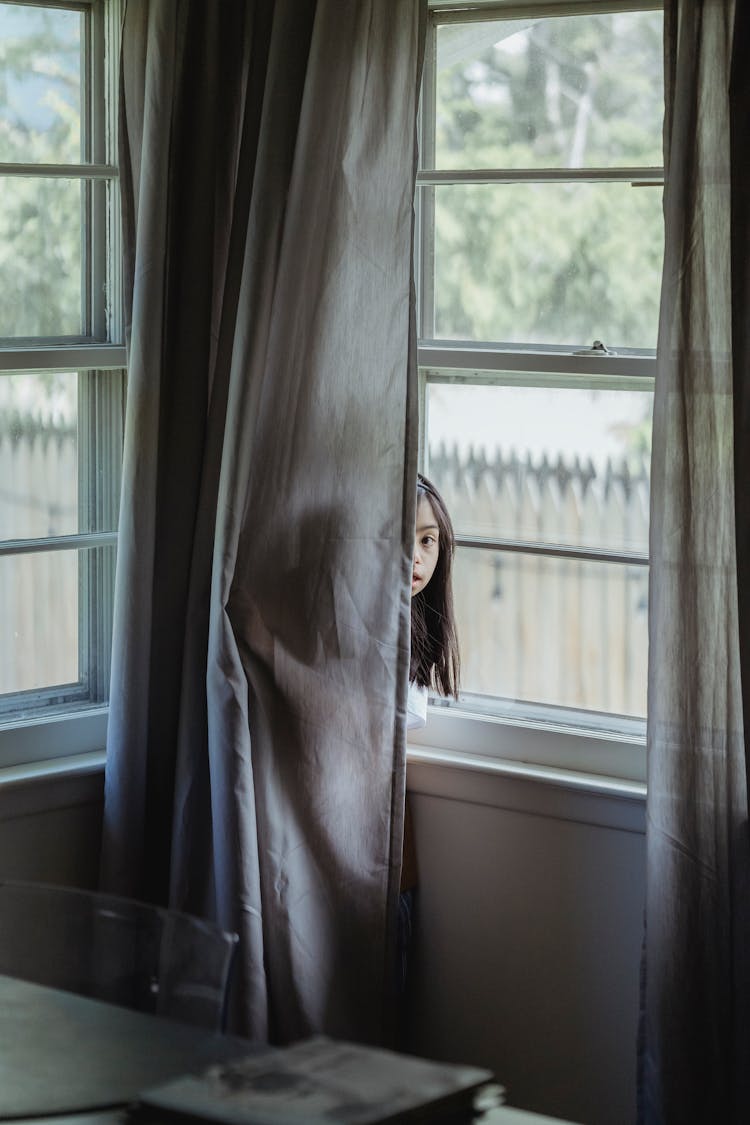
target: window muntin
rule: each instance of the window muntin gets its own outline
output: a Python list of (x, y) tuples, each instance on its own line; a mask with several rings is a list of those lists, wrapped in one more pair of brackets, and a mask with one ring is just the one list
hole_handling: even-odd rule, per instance
[[(20, 373), (0, 372), (0, 592), (0, 633), (5, 639), (0, 660), (0, 724), (55, 710), (103, 705), (108, 700), (115, 552), (124, 410), (124, 371)], [(10, 409), (2, 407), (3, 391), (17, 382), (25, 391)]]
[(105, 613), (92, 612), (89, 603), (95, 594), (107, 602), (102, 585), (111, 581), (115, 562), (115, 545), (67, 550), (50, 549), (0, 556), (0, 616), (5, 632), (0, 657), (0, 726), (48, 714), (103, 706), (108, 699), (110, 650), (100, 651), (106, 641), (111, 641), (111, 625)]
[(435, 226), (434, 267), (434, 324), (424, 329), (435, 338), (533, 345), (566, 345), (573, 348), (597, 338), (616, 348), (656, 348), (663, 231), (660, 192), (633, 188), (629, 182), (595, 182), (542, 182), (440, 185), (420, 189), (434, 194)]
[[(569, 727), (574, 715), (583, 730), (619, 731), (630, 742), (645, 713), (647, 621), (647, 536), (650, 418), (663, 240), (661, 213), (661, 12), (646, 0), (643, 12), (627, 12), (632, 4), (575, 3), (559, 10), (531, 1), (514, 5), (513, 20), (503, 20), (501, 9), (433, 13), (427, 44), (422, 102), (417, 245), (423, 467), (445, 494), (457, 527), (456, 600), (464, 670), (461, 710)], [(582, 434), (583, 399), (597, 387), (609, 402), (633, 400), (620, 419), (592, 421)], [(628, 446), (621, 458), (586, 469), (609, 424), (621, 429)], [(518, 512), (518, 476), (532, 499), (531, 511)], [(550, 105), (560, 104), (562, 76), (568, 105), (550, 126)], [(525, 418), (510, 406), (516, 394), (526, 397)], [(596, 80), (572, 81), (575, 70)], [(475, 397), (473, 413), (459, 404)], [(567, 443), (577, 428), (576, 451)], [(513, 108), (526, 95), (523, 114)]]
[(112, 247), (119, 237), (108, 219), (117, 209), (114, 125), (115, 39), (119, 33), (118, 0), (73, 0), (68, 4), (24, 4), (0, 2), (0, 53), (5, 64), (0, 99), (0, 282), (6, 297), (0, 317), (0, 343), (111, 341), (119, 312), (118, 283), (111, 270)]
[(645, 718), (646, 688), (648, 568), (572, 558), (548, 557), (516, 551), (491, 551), (458, 547), (455, 564), (454, 589), (462, 656), (462, 687), (465, 694), (514, 700)]
[(108, 699), (115, 555), (124, 408), (124, 355), (119, 304), (119, 225), (114, 116), (120, 6), (117, 0), (73, 0), (68, 4), (9, 4), (0, 0), (0, 51), (8, 78), (0, 89), (0, 191), (5, 202), (0, 219), (0, 281), (7, 295), (0, 318), (0, 570), (3, 578), (0, 602), (0, 632), (6, 639), (0, 661), (0, 760), (6, 763), (70, 751), (71, 737), (18, 739), (28, 721), (38, 733), (48, 716), (99, 709)]
[(587, 380), (587, 386), (535, 386), (500, 383), (444, 382), (436, 378), (426, 386), (426, 413), (430, 438), (424, 466), (446, 499), (457, 535), (584, 548), (601, 551), (647, 553), (652, 389), (633, 389), (634, 380)]

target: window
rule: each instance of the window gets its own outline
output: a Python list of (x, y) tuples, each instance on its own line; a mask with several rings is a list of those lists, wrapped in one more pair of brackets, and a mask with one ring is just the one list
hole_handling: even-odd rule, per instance
[[(64, 3), (10, 3), (0, 0), (0, 292), (0, 567), (0, 761), (6, 764), (32, 757), (49, 757), (71, 750), (59, 721), (89, 716), (77, 729), (75, 748), (102, 746), (107, 702), (123, 415), (125, 349), (121, 346), (118, 192), (115, 135), (118, 4), (98, 0)], [(58, 725), (44, 737), (51, 716)]]
[(463, 661), (463, 694), (459, 710), (641, 742), (645, 733), (647, 646), (649, 469), (654, 370), (663, 247), (662, 200), (662, 13), (654, 4), (625, 2), (522, 3), (432, 8), (428, 30), (421, 109), (417, 244), (421, 438), (421, 464), (448, 501), (458, 540), (454, 587)]

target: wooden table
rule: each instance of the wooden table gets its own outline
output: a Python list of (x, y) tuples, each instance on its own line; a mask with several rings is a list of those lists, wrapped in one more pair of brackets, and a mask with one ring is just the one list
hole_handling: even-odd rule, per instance
[[(503, 1106), (489, 1111), (480, 1118), (476, 1118), (477, 1125), (575, 1125), (560, 1119), (534, 1114), (507, 1106)], [(52, 1121), (49, 1117), (25, 1119), (22, 1125), (132, 1125), (123, 1109), (66, 1116), (58, 1116)]]
[(212, 1063), (245, 1054), (254, 1049), (247, 1041), (224, 1036), (69, 993), (0, 975), (0, 1119), (45, 1117), (54, 1114), (73, 1114), (126, 1105), (149, 1087), (187, 1072), (202, 1070)]
[[(488, 1112), (477, 1120), (477, 1125), (575, 1125), (556, 1118), (537, 1115), (506, 1106), (502, 1106)], [(53, 1122), (49, 1117), (29, 1119), (24, 1120), (23, 1125), (132, 1125), (124, 1111), (113, 1110), (77, 1115), (56, 1117)]]
[[(203, 1070), (211, 1064), (246, 1055), (255, 1048), (246, 1040), (225, 1036), (0, 975), (0, 1121), (24, 1118), (24, 1125), (40, 1125), (54, 1116), (54, 1125), (126, 1125), (125, 1107), (143, 1091), (179, 1075)], [(565, 1125), (559, 1121), (500, 1106), (476, 1119), (484, 1125)]]

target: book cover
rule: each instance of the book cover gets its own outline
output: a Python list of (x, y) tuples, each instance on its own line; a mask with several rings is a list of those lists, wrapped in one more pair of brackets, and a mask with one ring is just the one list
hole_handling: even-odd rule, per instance
[(398, 1053), (315, 1036), (285, 1049), (274, 1049), (213, 1066), (200, 1075), (182, 1077), (143, 1093), (135, 1110), (143, 1116), (177, 1116), (231, 1125), (378, 1125), (387, 1122), (441, 1120), (444, 1114), (470, 1113), (475, 1092), (493, 1079), (491, 1072), (479, 1068), (438, 1063)]

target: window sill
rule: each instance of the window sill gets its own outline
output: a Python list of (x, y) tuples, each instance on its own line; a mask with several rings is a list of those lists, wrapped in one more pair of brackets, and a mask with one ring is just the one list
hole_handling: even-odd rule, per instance
[(19, 765), (0, 768), (0, 821), (76, 805), (96, 803), (102, 801), (105, 755), (102, 750)]
[(460, 754), (434, 749), (409, 747), (407, 753), (407, 786), (410, 793), (472, 804), (519, 813), (554, 818), (641, 834), (645, 833), (645, 784), (511, 762), (469, 754)]
[(466, 755), (544, 770), (561, 771), (614, 782), (646, 784), (646, 737), (633, 734), (580, 729), (568, 724), (527, 720), (522, 717), (484, 714), (457, 706), (429, 705), (426, 728), (409, 732), (409, 745), (453, 753), (462, 757)]
[(100, 707), (82, 711), (41, 717), (0, 727), (0, 820), (29, 816), (63, 807), (100, 802), (102, 798), (108, 709)]
[(108, 708), (104, 706), (31, 718), (0, 726), (0, 772), (4, 773), (8, 768), (40, 766), (48, 774), (58, 759), (78, 760), (96, 752), (103, 752), (106, 744)]
[(412, 793), (641, 833), (645, 832), (645, 745), (642, 739), (624, 739), (539, 725), (513, 723), (499, 717), (483, 716), (437, 706), (429, 708), (427, 727), (419, 731), (409, 731), (407, 758), (407, 785)]
[(42, 761), (9, 767), (0, 768), (0, 792), (27, 785), (39, 781), (55, 780), (103, 774), (106, 756), (105, 750), (78, 754), (68, 757)]

